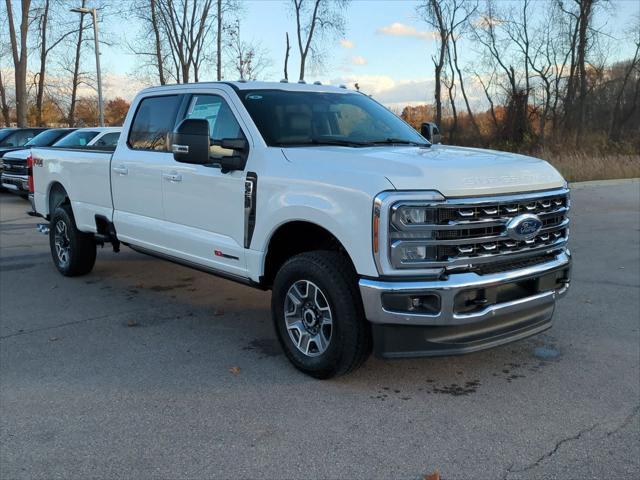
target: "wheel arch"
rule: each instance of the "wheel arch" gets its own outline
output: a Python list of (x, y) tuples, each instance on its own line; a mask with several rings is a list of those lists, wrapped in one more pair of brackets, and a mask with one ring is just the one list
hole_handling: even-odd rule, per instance
[(344, 255), (355, 271), (355, 267), (352, 259), (344, 245), (336, 235), (328, 229), (316, 223), (306, 220), (291, 220), (280, 225), (274, 229), (267, 241), (267, 247), (265, 253), (261, 283), (267, 287), (271, 287), (276, 274), (281, 266), (292, 256), (305, 252), (316, 250), (322, 250), (337, 251)]
[(53, 181), (48, 187), (46, 197), (47, 214), (50, 218), (55, 209), (60, 205), (67, 203), (71, 205), (70, 198), (65, 187), (61, 183), (57, 181)]

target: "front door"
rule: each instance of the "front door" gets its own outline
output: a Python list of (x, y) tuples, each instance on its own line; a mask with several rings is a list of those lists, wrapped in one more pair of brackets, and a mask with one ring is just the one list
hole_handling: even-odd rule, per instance
[(173, 130), (178, 110), (183, 99), (182, 95), (149, 96), (141, 100), (131, 124), (129, 136), (126, 140), (126, 148), (120, 141), (120, 147), (116, 149), (111, 164), (112, 193), (114, 206), (114, 221), (119, 239), (126, 242), (156, 250), (163, 245), (163, 232), (165, 231), (162, 192), (162, 174), (173, 161), (173, 154), (169, 153), (168, 136)]
[(165, 219), (170, 226), (165, 243), (181, 259), (207, 266), (230, 274), (246, 277), (247, 271), (245, 263), (244, 244), (245, 207), (244, 203), (246, 174), (243, 170), (223, 173), (219, 165), (215, 163), (216, 159), (234, 153), (217, 146), (222, 139), (246, 138), (229, 104), (221, 94), (192, 94), (184, 118), (208, 119), (211, 145), (210, 150), (211, 163), (207, 165), (198, 165), (181, 163), (174, 160), (163, 169), (163, 199)]

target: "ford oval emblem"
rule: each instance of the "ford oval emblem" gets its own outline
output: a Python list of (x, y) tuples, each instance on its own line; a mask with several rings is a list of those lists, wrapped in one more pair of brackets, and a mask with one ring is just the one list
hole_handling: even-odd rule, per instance
[(513, 239), (521, 241), (524, 240), (529, 240), (535, 237), (540, 231), (543, 225), (542, 222), (538, 216), (533, 214), (524, 214), (515, 217), (508, 222), (506, 228), (508, 236)]

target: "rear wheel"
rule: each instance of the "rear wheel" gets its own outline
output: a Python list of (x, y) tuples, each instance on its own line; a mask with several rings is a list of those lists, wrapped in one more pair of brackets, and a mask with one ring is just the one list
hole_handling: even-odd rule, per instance
[(65, 276), (79, 276), (89, 273), (95, 264), (96, 254), (96, 245), (92, 234), (82, 232), (77, 229), (71, 208), (68, 204), (57, 206), (51, 218), (49, 236), (52, 259), (57, 269)]
[(278, 338), (289, 360), (301, 371), (316, 378), (328, 378), (350, 372), (360, 366), (367, 358), (371, 350), (371, 335), (369, 326), (364, 317), (355, 273), (349, 261), (338, 252), (326, 251), (313, 251), (294, 256), (281, 267), (275, 278), (272, 297), (272, 314)]

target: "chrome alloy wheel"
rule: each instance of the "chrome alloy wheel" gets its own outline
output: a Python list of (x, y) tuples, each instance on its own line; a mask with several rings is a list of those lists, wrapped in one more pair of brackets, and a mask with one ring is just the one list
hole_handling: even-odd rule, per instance
[(66, 223), (62, 220), (58, 220), (55, 226), (54, 239), (54, 243), (58, 259), (61, 267), (66, 268), (70, 261), (70, 242)]
[(284, 309), (286, 326), (289, 336), (300, 352), (307, 356), (312, 357), (318, 356), (324, 353), (330, 344), (333, 327), (331, 310), (328, 302), (322, 290), (312, 282), (307, 280), (299, 280), (290, 287), (286, 295)]

